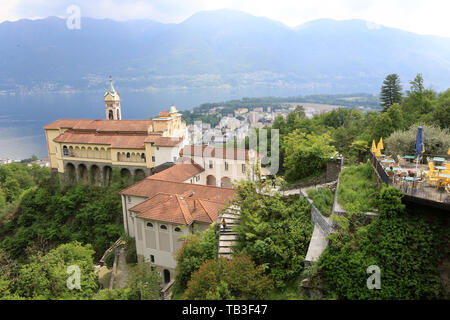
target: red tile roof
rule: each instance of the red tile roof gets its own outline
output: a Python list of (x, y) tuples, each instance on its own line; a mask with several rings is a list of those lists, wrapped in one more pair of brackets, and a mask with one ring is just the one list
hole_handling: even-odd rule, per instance
[(120, 194), (151, 198), (156, 194), (161, 192), (165, 193), (181, 195), (186, 192), (192, 191), (193, 195), (189, 198), (196, 199), (202, 199), (216, 201), (218, 196), (220, 204), (230, 201), (234, 195), (234, 190), (231, 188), (219, 187), (203, 185), (153, 179), (150, 176), (137, 183), (121, 191)]
[(81, 119), (61, 119), (56, 121), (43, 127), (46, 129), (51, 129), (70, 128), (76, 130), (94, 130), (100, 132), (143, 132), (147, 133), (151, 125), (152, 127), (152, 120), (103, 120)]
[(153, 179), (169, 181), (183, 182), (192, 177), (204, 171), (204, 168), (199, 165), (195, 163), (178, 163), (171, 167), (153, 175), (148, 177), (149, 179)]
[(173, 137), (159, 137), (154, 141), (154, 145), (156, 146), (167, 147), (171, 147), (175, 146), (179, 144), (183, 141), (183, 138)]
[(129, 134), (102, 134), (93, 132), (87, 133), (81, 133), (70, 130), (68, 130), (54, 139), (55, 142), (68, 143), (75, 143), (92, 144), (107, 145), (113, 148), (140, 149), (145, 149), (144, 141), (149, 137), (143, 134), (137, 134), (133, 135)]
[(192, 156), (220, 158), (224, 159), (245, 160), (249, 160), (249, 150), (238, 148), (224, 148), (218, 147), (208, 146), (186, 145), (180, 152), (180, 156), (184, 156), (187, 157)]
[(158, 116), (159, 118), (163, 118), (170, 117), (170, 111), (161, 111)]
[(190, 225), (191, 223), (195, 221), (207, 223), (212, 223), (218, 220), (218, 210), (220, 210), (226, 205), (223, 203), (219, 203), (203, 199), (194, 199), (189, 197), (176, 194), (164, 193), (157, 193), (157, 194), (141, 203), (129, 209), (129, 210), (137, 213), (136, 217), (141, 218), (173, 223)]

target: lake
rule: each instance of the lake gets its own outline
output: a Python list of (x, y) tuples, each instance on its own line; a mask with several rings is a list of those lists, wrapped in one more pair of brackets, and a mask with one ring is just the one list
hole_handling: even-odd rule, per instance
[[(47, 148), (43, 126), (61, 118), (104, 119), (104, 111), (103, 92), (91, 93), (62, 94), (10, 95), (0, 95), (0, 158), (24, 159), (34, 154), (41, 158), (47, 157)], [(218, 102), (245, 97), (277, 96), (284, 97), (303, 94), (293, 89), (285, 89), (261, 87), (238, 89), (218, 89), (213, 88), (177, 89), (173, 90), (165, 89), (142, 92), (121, 92), (120, 87), (115, 86), (121, 97), (122, 115), (123, 119), (143, 119), (155, 116), (162, 110), (167, 110), (172, 103), (180, 110), (190, 109), (204, 102)]]

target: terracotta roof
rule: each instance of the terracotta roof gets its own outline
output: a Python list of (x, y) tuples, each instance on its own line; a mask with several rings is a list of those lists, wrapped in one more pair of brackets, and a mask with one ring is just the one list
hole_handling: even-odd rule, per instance
[(165, 118), (170, 117), (170, 111), (161, 111), (158, 116), (160, 118)]
[(161, 134), (149, 134), (146, 138), (144, 142), (150, 142), (154, 143), (156, 140), (160, 138)]
[(188, 225), (195, 221), (210, 223), (217, 221), (218, 217), (218, 209), (220, 210), (226, 205), (223, 203), (219, 203), (203, 199), (194, 199), (189, 197), (176, 194), (164, 193), (157, 193), (157, 194), (141, 203), (129, 209), (129, 210), (137, 213), (136, 217), (141, 218), (173, 223)]
[(182, 182), (204, 171), (204, 168), (199, 165), (195, 163), (178, 163), (171, 167), (153, 175), (147, 178), (153, 179), (171, 181)]
[(182, 194), (189, 191), (193, 191), (193, 195), (189, 198), (196, 199), (202, 199), (214, 201), (217, 201), (217, 195), (219, 198), (219, 202), (222, 203), (228, 202), (234, 195), (234, 190), (231, 188), (219, 187), (187, 183), (154, 179), (150, 176), (137, 183), (121, 191), (120, 194), (151, 198), (156, 194), (160, 192), (174, 194)]
[(91, 144), (108, 145), (112, 148), (114, 148), (145, 149), (144, 142), (148, 135), (131, 135), (121, 134), (112, 135), (95, 133), (95, 132), (88, 133), (84, 133), (74, 132), (69, 130), (59, 135), (59, 136), (54, 139), (55, 142), (68, 143), (76, 143)]
[(46, 129), (51, 129), (70, 128), (76, 130), (95, 130), (99, 132), (112, 132), (116, 131), (121, 132), (143, 132), (147, 133), (151, 125), (152, 127), (152, 120), (102, 120), (80, 119), (61, 119), (56, 121), (43, 127)]
[(186, 145), (180, 152), (180, 156), (190, 156), (209, 157), (226, 159), (243, 160), (249, 160), (249, 150), (238, 148), (225, 148), (209, 146)]
[(183, 138), (173, 137), (159, 137), (159, 138), (155, 140), (154, 144), (155, 146), (168, 147), (172, 147), (177, 145), (183, 141)]

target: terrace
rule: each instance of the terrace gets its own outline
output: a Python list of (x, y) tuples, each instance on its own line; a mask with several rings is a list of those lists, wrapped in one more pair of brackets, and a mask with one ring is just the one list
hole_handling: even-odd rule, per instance
[(428, 164), (417, 163), (415, 156), (398, 156), (396, 160), (393, 157), (382, 155), (377, 158), (373, 152), (369, 152), (369, 157), (373, 168), (379, 180), (390, 186), (398, 189), (403, 192), (408, 200), (444, 209), (450, 210), (450, 162), (442, 157), (427, 157), (425, 160)]

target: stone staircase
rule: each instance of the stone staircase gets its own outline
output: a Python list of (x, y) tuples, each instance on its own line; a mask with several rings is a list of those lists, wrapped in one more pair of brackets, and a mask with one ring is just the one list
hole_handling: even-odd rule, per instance
[[(220, 229), (219, 234), (219, 242), (218, 257), (223, 257), (231, 259), (232, 258), (233, 248), (237, 241), (237, 233), (232, 229), (239, 224), (240, 218), (239, 209), (235, 207), (229, 207), (227, 211), (220, 215), (218, 221), (218, 225)], [(226, 227), (223, 231), (221, 227), (221, 222), (224, 217), (226, 223)]]

